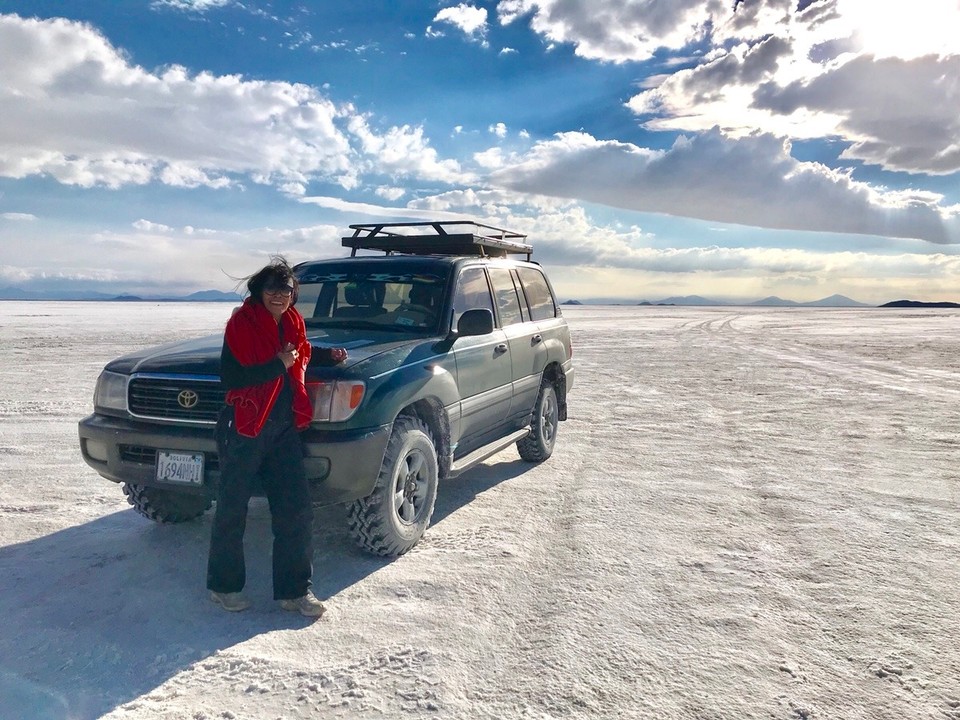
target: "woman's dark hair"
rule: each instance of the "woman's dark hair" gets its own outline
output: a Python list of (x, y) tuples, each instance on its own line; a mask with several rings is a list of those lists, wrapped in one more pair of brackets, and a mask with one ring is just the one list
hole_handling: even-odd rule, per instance
[(281, 256), (273, 256), (270, 263), (249, 277), (246, 282), (247, 288), (253, 301), (262, 303), (262, 295), (266, 288), (281, 286), (292, 286), (291, 307), (295, 304), (298, 298), (299, 284), (288, 262)]

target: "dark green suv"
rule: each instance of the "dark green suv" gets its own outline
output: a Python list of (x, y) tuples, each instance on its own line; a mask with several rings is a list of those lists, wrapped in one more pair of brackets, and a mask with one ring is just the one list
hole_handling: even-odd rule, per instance
[[(349, 525), (360, 545), (379, 555), (399, 555), (414, 547), (430, 523), (439, 479), (456, 475), (515, 442), (522, 459), (539, 463), (552, 455), (559, 421), (566, 419), (567, 395), (573, 380), (570, 334), (543, 268), (531, 261), (532, 248), (522, 235), (472, 222), (350, 225), (355, 234), (342, 240), (351, 257), (302, 263), (294, 268), (300, 283), (298, 302), (314, 352), (305, 381), (314, 405), (314, 422), (303, 434), (306, 465), (316, 503), (347, 503)], [(98, 378), (93, 413), (79, 423), (80, 446), (85, 461), (104, 477), (118, 483), (139, 513), (158, 522), (179, 522), (197, 517), (210, 507), (220, 475), (213, 429), (225, 397), (218, 375), (222, 334), (128, 354), (109, 363)]]

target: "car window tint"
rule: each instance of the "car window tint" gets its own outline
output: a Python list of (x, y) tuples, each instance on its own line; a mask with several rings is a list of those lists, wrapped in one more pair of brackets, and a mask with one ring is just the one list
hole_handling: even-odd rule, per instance
[(502, 326), (521, 322), (522, 318), (520, 308), (520, 304), (509, 268), (495, 268), (491, 267), (488, 270), (499, 310)]
[(434, 328), (438, 321), (450, 270), (435, 263), (402, 262), (388, 268), (378, 257), (367, 261), (357, 258), (344, 263), (322, 261), (297, 267), (300, 288), (297, 308), (311, 327), (330, 327), (362, 324), (367, 327), (372, 323), (399, 330), (426, 329)]
[(518, 268), (518, 273), (523, 286), (529, 308), (531, 319), (537, 320), (556, 317), (556, 306), (550, 288), (541, 272), (533, 268)]
[(459, 277), (454, 298), (454, 308), (453, 324), (454, 328), (465, 310), (480, 308), (489, 309), (493, 314), (493, 305), (488, 283), (483, 268), (477, 267), (463, 269)]

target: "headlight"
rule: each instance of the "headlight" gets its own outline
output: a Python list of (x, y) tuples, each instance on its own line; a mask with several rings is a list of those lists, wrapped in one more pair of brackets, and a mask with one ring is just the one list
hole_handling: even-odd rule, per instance
[(352, 416), (362, 401), (365, 391), (365, 383), (361, 381), (339, 381), (326, 382), (306, 382), (306, 388), (313, 404), (313, 421), (338, 422), (347, 420)]
[(103, 371), (98, 378), (94, 396), (94, 407), (124, 411), (128, 410), (126, 401), (128, 376), (107, 371)]

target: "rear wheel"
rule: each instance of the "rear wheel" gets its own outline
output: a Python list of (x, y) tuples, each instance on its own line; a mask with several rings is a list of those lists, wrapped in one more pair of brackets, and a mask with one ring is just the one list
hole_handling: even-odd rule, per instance
[(348, 523), (355, 540), (364, 549), (381, 556), (400, 556), (416, 545), (429, 525), (437, 495), (438, 467), (435, 445), (429, 427), (417, 417), (402, 415), (395, 421), (375, 488), (370, 495), (352, 503), (348, 511)]
[(212, 501), (207, 496), (183, 493), (160, 488), (151, 487), (123, 482), (122, 489), (128, 501), (140, 515), (159, 523), (178, 523), (192, 520), (202, 515), (211, 507)]
[(517, 442), (518, 451), (522, 459), (531, 462), (542, 462), (550, 457), (554, 448), (559, 421), (559, 411), (555, 387), (548, 381), (544, 380), (542, 384), (535, 404), (530, 434)]

